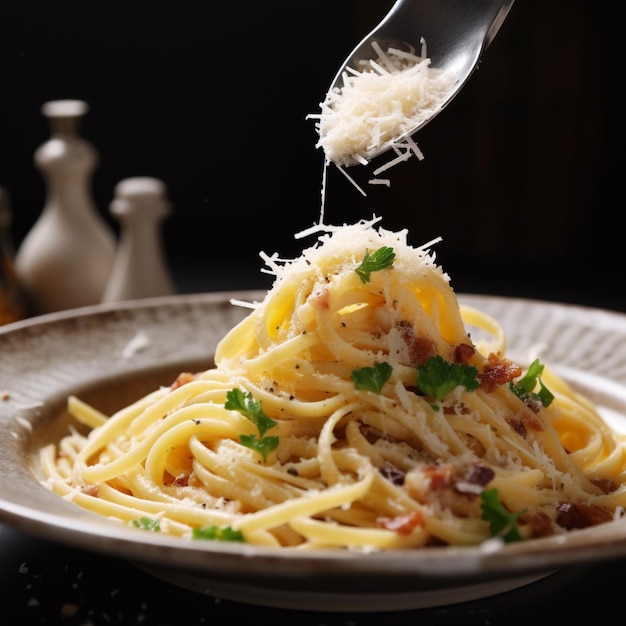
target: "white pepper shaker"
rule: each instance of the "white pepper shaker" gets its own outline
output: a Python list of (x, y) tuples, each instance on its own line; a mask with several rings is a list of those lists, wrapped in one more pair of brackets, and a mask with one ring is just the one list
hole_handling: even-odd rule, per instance
[(35, 162), (46, 180), (46, 201), (41, 214), (18, 248), (15, 260), (15, 267), (20, 281), (29, 295), (36, 315), (98, 303), (106, 286), (115, 255), (115, 235), (98, 211), (93, 200), (90, 187), (92, 174), (98, 162), (98, 153), (91, 144), (78, 135), (79, 122), (88, 110), (88, 104), (80, 100), (57, 100), (44, 103), (42, 113), (50, 120), (51, 138), (35, 151)]
[(151, 177), (131, 177), (121, 181), (116, 185), (114, 198), (110, 206), (110, 213), (120, 221), (120, 237), (117, 251), (110, 277), (102, 298), (102, 302), (111, 302), (169, 295), (177, 292), (166, 260), (161, 234), (161, 222), (170, 213), (170, 204), (167, 199), (167, 187), (161, 180)]

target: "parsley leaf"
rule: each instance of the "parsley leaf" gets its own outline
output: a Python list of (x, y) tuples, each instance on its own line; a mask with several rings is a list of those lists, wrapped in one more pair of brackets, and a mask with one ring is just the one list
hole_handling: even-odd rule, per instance
[(241, 444), (261, 454), (264, 462), (267, 460), (267, 455), (278, 446), (279, 441), (279, 437), (275, 436), (265, 436), (266, 432), (278, 424), (276, 421), (270, 418), (263, 413), (261, 402), (254, 400), (251, 392), (244, 393), (239, 389), (235, 388), (227, 392), (227, 400), (224, 406), (228, 410), (236, 410), (249, 420), (256, 426), (259, 433), (259, 438), (255, 434), (247, 435), (241, 435), (239, 439)]
[(369, 250), (366, 250), (363, 260), (359, 266), (354, 270), (364, 284), (370, 281), (370, 276), (372, 272), (381, 270), (392, 266), (394, 260), (396, 255), (392, 248), (387, 246), (383, 246), (370, 255)]
[(262, 409), (261, 402), (254, 400), (251, 392), (244, 393), (239, 389), (235, 388), (227, 392), (227, 401), (224, 406), (228, 410), (235, 410), (254, 423), (258, 430), (262, 438), (268, 430), (277, 425), (277, 422), (265, 415)]
[(446, 395), (460, 385), (471, 391), (479, 387), (478, 370), (475, 366), (447, 362), (441, 356), (437, 355), (429, 358), (427, 362), (417, 367), (417, 385), (420, 391), (426, 395), (434, 398), (441, 402)]
[(140, 518), (132, 521), (132, 525), (137, 528), (153, 532), (157, 532), (160, 531), (160, 527), (159, 520), (156, 520), (145, 517)]
[(207, 525), (202, 527), (193, 529), (192, 533), (193, 539), (199, 539), (225, 541), (235, 541), (244, 542), (245, 540), (242, 532), (231, 528), (230, 526), (224, 527), (220, 527), (213, 525)]
[(371, 391), (380, 394), (383, 386), (389, 379), (393, 371), (392, 366), (385, 362), (381, 362), (372, 367), (365, 367), (353, 370), (351, 376), (356, 389)]
[[(539, 359), (535, 359), (529, 367), (525, 375), (515, 383), (511, 382), (510, 385), (511, 390), (523, 401), (527, 399), (539, 400), (544, 407), (548, 407), (554, 399), (554, 396), (543, 383), (541, 379), (541, 375), (544, 369), (544, 365), (540, 363)], [(538, 382), (539, 386), (539, 392), (533, 392)]]
[(481, 519), (489, 522), (489, 529), (492, 536), (501, 538), (508, 543), (522, 540), (522, 537), (517, 526), (517, 519), (526, 511), (523, 510), (517, 513), (512, 513), (507, 510), (501, 502), (497, 488), (487, 490), (483, 490), (480, 495), (482, 501), (481, 508), (483, 512)]
[(240, 435), (239, 439), (241, 444), (260, 453), (265, 461), (267, 460), (267, 455), (277, 447), (279, 442), (279, 436), (266, 436), (259, 438), (254, 434), (249, 435)]

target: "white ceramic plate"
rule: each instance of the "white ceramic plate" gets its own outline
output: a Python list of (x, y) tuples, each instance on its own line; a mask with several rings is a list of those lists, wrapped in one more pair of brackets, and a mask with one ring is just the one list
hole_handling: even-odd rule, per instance
[[(35, 318), (0, 329), (0, 520), (31, 533), (73, 546), (126, 559), (168, 582), (218, 597), (267, 606), (325, 611), (388, 611), (435, 606), (479, 598), (524, 585), (571, 564), (626, 556), (626, 521), (615, 522), (561, 536), (507, 545), (499, 549), (471, 548), (437, 548), (365, 554), (351, 551), (287, 552), (236, 544), (186, 541), (126, 527), (90, 513), (66, 501), (41, 486), (37, 452), (40, 446), (65, 434), (69, 420), (65, 407), (67, 395), (76, 394), (109, 413), (161, 384), (169, 384), (179, 371), (209, 368), (216, 343), (249, 310), (229, 304), (231, 297), (247, 300), (261, 299), (261, 292), (235, 292), (171, 297), (114, 305), (103, 305)], [(510, 356), (526, 361), (527, 351), (539, 350), (543, 361), (550, 364), (598, 405), (610, 423), (626, 431), (626, 316), (601, 310), (528, 300), (466, 295), (460, 299), (496, 317), (506, 329)]]

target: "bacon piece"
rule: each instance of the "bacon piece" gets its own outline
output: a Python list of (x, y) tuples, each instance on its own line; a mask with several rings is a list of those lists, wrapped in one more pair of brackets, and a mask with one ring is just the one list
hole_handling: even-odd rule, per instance
[(510, 417), (505, 420), (517, 434), (526, 439), (527, 434), (527, 430), (523, 420), (518, 416), (513, 416), (515, 417)]
[(454, 354), (454, 362), (462, 364), (467, 364), (471, 358), (475, 353), (475, 349), (472, 345), (466, 344), (460, 344), (455, 347)]
[(393, 484), (401, 487), (404, 483), (405, 477), (405, 472), (390, 464), (386, 464), (380, 468), (380, 472), (382, 476), (383, 476)]
[(426, 465), (421, 467), (410, 470), (405, 477), (405, 489), (410, 496), (418, 501), (423, 503), (432, 499), (432, 493), (436, 492), (440, 494), (444, 490), (452, 485), (455, 472), (455, 468), (450, 465), (444, 466)]
[(480, 463), (476, 463), (457, 468), (450, 464), (437, 466), (433, 465), (424, 466), (410, 470), (406, 476), (405, 487), (408, 494), (417, 501), (424, 504), (432, 503), (442, 508), (448, 509), (455, 515), (462, 517), (473, 517), (480, 514), (480, 506), (479, 495), (483, 489), (494, 477), (494, 471), (487, 466)]
[(425, 364), (429, 358), (437, 354), (437, 347), (435, 342), (429, 338), (416, 336), (414, 328), (410, 322), (404, 320), (396, 323), (396, 328), (400, 331), (402, 338), (405, 342), (409, 350), (409, 360), (412, 365), (418, 365)]
[(488, 362), (481, 371), (478, 376), (481, 388), (488, 393), (495, 391), (500, 386), (510, 382), (522, 374), (522, 368), (506, 358), (491, 353), (488, 358)]
[(442, 465), (440, 466), (428, 466), (423, 468), (423, 474), (428, 478), (430, 490), (437, 491), (445, 488), (451, 485), (456, 471), (453, 465)]
[(452, 404), (447, 404), (442, 406), (441, 408), (444, 414), (449, 415), (469, 415), (471, 412), (470, 408), (464, 402), (460, 401)]
[(538, 432), (542, 432), (545, 428), (544, 422), (537, 417), (534, 411), (530, 410), (524, 410), (519, 413), (519, 416), (526, 428)]
[(195, 378), (194, 374), (187, 372), (181, 372), (177, 377), (170, 387), (171, 390), (174, 390), (188, 383), (193, 381)]
[(539, 433), (545, 429), (545, 424), (536, 416), (534, 412), (528, 409), (525, 409), (520, 411), (514, 416), (506, 418), (506, 421), (517, 434), (525, 439), (529, 429)]
[(561, 503), (557, 508), (557, 524), (567, 530), (580, 529), (608, 522), (613, 520), (613, 514), (607, 509), (603, 507), (591, 504), (577, 503)]
[(600, 488), (604, 492), (602, 493), (608, 494), (613, 492), (617, 490), (617, 485), (613, 480), (609, 479), (597, 478), (593, 478), (590, 482)]
[(470, 483), (482, 486), (486, 486), (495, 476), (495, 471), (491, 468), (477, 463), (469, 468), (463, 478), (466, 481)]
[(463, 475), (456, 480), (454, 486), (455, 491), (464, 497), (471, 499), (477, 497), (488, 483), (495, 477), (495, 473), (492, 468), (476, 463), (466, 469)]
[(524, 398), (524, 403), (533, 413), (537, 414), (543, 407), (541, 400), (531, 396), (527, 396), (529, 397)]
[(174, 478), (171, 484), (178, 487), (185, 487), (189, 485), (190, 479), (190, 472), (186, 472), (181, 474)]
[(88, 485), (81, 488), (81, 493), (91, 496), (96, 497), (100, 496), (99, 495), (99, 489), (98, 485), (92, 484)]
[(450, 510), (453, 514), (462, 517), (474, 517), (480, 514), (480, 503), (479, 496), (485, 485), (492, 480), (494, 473), (489, 467), (477, 463), (456, 469), (453, 465), (425, 466), (407, 473), (405, 488), (411, 497), (424, 504), (435, 504), (439, 507)]

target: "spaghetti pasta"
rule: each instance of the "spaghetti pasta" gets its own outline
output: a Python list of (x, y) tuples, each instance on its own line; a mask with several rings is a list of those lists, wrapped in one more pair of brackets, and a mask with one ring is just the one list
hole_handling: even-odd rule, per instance
[[(292, 261), (264, 257), (276, 280), (264, 299), (218, 343), (214, 367), (202, 372), (182, 373), (171, 386), (160, 388), (108, 417), (73, 396), (68, 401), (69, 412), (89, 429), (86, 435), (74, 429), (60, 441), (40, 450), (46, 486), (75, 504), (123, 523), (182, 537), (236, 540), (280, 549), (395, 549), (439, 545), (476, 545), (495, 537), (504, 541), (525, 540), (605, 522), (619, 517), (626, 502), (626, 457), (623, 439), (606, 425), (594, 407), (537, 360), (523, 368), (507, 358), (504, 332), (496, 321), (476, 310), (460, 306), (447, 274), (437, 265), (429, 244), (416, 248), (407, 244), (407, 233), (383, 230), (376, 218), (338, 227), (322, 227), (317, 242)], [(473, 341), (471, 331), (487, 338)]]

